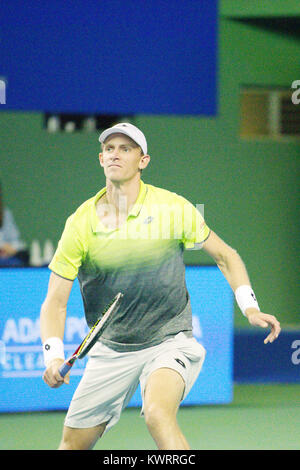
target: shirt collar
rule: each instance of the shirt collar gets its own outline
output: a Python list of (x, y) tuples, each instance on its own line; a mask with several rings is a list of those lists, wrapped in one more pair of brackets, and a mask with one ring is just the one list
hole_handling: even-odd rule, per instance
[[(127, 220), (131, 216), (136, 218), (139, 214), (143, 205), (148, 189), (144, 182), (140, 179), (140, 188), (138, 196), (135, 202), (128, 215)], [(106, 193), (106, 187), (104, 187), (94, 196), (93, 201), (92, 224), (92, 228), (93, 232), (99, 232), (99, 224), (102, 225), (97, 215), (96, 210), (96, 204), (99, 199)]]
[(128, 215), (128, 217), (131, 216), (137, 217), (138, 216), (140, 212), (146, 196), (147, 192), (147, 186), (142, 182), (144, 181), (140, 180), (140, 187), (139, 194), (135, 203), (131, 209)]

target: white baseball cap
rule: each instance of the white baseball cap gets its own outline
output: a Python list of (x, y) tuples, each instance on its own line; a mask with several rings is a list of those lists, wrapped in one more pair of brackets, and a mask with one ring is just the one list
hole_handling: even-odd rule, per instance
[(112, 127), (107, 129), (100, 134), (99, 140), (102, 144), (106, 140), (108, 136), (117, 133), (121, 133), (126, 135), (129, 137), (140, 146), (144, 154), (147, 155), (147, 142), (145, 137), (141, 130), (140, 130), (135, 126), (130, 123), (122, 123), (117, 124)]

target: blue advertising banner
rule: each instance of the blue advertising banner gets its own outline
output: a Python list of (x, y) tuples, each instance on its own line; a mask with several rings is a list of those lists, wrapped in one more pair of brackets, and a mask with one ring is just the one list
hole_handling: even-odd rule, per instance
[(184, 114), (213, 116), (217, 114), (217, 21), (218, 9), (217, 0), (202, 1), (194, 0), (152, 0), (148, 3), (137, 0), (93, 0), (69, 3), (56, 0), (37, 2), (23, 2), (11, 0), (0, 4), (1, 55), (0, 72), (0, 94), (2, 85), (2, 110), (20, 110), (63, 113), (130, 114)]
[[(50, 271), (46, 268), (6, 268), (0, 270), (0, 412), (11, 412), (43, 410), (64, 410), (68, 408), (70, 401), (82, 375), (87, 359), (78, 360), (72, 369), (70, 384), (64, 385), (57, 389), (51, 389), (42, 380), (44, 366), (40, 335), (39, 315), (41, 305), (46, 295)], [(233, 294), (227, 282), (216, 266), (207, 267), (189, 266), (186, 269), (186, 280), (191, 299), (193, 314), (193, 331), (196, 338), (206, 348), (207, 354), (203, 368), (189, 395), (184, 401), (184, 405), (209, 404), (222, 404), (232, 402), (233, 336)], [(66, 356), (74, 351), (87, 331), (79, 285), (76, 280), (69, 299), (64, 341)], [(128, 406), (141, 406), (141, 401), (139, 387)]]

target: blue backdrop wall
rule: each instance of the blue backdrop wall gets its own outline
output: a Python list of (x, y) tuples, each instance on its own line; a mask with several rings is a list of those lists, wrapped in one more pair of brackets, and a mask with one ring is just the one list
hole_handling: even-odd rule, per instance
[[(83, 372), (86, 360), (78, 360), (71, 371), (70, 385), (64, 385), (58, 389), (51, 389), (41, 380), (44, 368), (39, 325), (39, 316), (40, 308), (46, 294), (49, 276), (48, 268), (9, 268), (0, 270), (0, 412), (60, 409), (66, 409)], [(206, 359), (201, 373), (184, 403), (187, 405), (219, 403), (229, 403), (232, 399), (232, 386), (233, 306), (233, 297), (230, 287), (217, 267), (194, 267), (186, 267), (186, 276), (187, 286), (190, 293), (193, 313), (193, 328), (196, 339), (203, 344), (207, 352)], [(86, 333), (86, 326), (78, 281), (75, 281), (68, 305), (68, 312), (64, 339), (66, 355), (72, 354)], [(129, 406), (141, 406), (140, 390), (137, 390), (131, 401)]]
[(2, 2), (0, 7), (1, 45), (0, 77), (7, 83), (7, 109), (29, 110), (57, 112), (111, 113), (132, 114), (140, 113), (159, 114), (197, 114), (216, 115), (217, 0), (201, 2), (193, 0), (154, 0), (150, 2), (110, 0), (90, 0), (86, 2), (73, 2), (71, 8), (68, 3), (55, 0), (39, 2), (24, 2), (12, 0), (8, 2)]

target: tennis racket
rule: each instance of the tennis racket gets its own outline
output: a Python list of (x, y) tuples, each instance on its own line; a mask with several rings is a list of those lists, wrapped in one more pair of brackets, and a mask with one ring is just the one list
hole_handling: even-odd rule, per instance
[(76, 350), (62, 365), (59, 369), (59, 372), (62, 377), (64, 377), (72, 367), (77, 359), (83, 358), (90, 350), (94, 345), (101, 335), (108, 324), (108, 320), (111, 315), (116, 312), (119, 306), (123, 293), (118, 293), (114, 298), (111, 303), (107, 306), (102, 314), (95, 323), (87, 335), (83, 340)]

